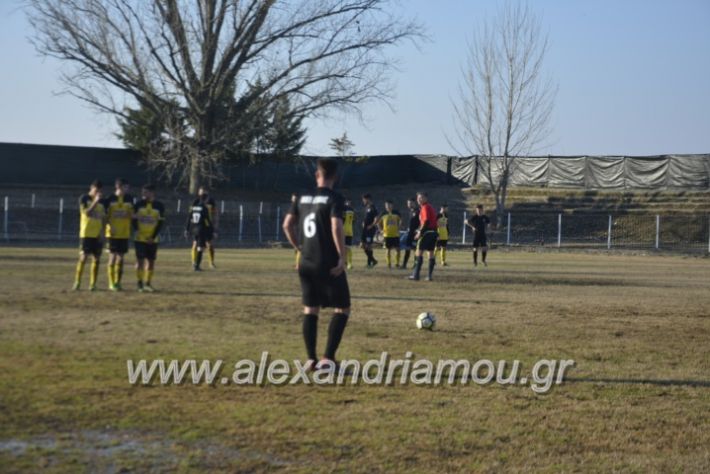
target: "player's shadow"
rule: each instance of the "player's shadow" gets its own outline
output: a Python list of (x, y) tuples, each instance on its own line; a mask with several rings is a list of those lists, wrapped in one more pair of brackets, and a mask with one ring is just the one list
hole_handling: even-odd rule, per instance
[(641, 378), (637, 379), (627, 378), (615, 378), (593, 377), (564, 377), (564, 383), (598, 383), (609, 384), (632, 385), (645, 385), (670, 386), (710, 387), (710, 381), (706, 380), (690, 380), (668, 379), (653, 379)]

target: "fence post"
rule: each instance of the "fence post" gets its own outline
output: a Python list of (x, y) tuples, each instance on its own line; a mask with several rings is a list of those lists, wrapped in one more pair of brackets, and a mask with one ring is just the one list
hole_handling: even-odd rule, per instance
[(463, 211), (463, 216), (462, 235), (462, 244), (465, 244), (466, 242), (466, 230), (467, 224), (466, 226), (467, 218), (467, 211)]
[(281, 222), (280, 224), (281, 219), (280, 218), (281, 210), (280, 206), (277, 206), (276, 213), (276, 222), (275, 241), (279, 242), (280, 238), (280, 234)]
[(656, 215), (656, 225), (655, 244), (655, 249), (659, 250), (659, 245), (660, 225), (660, 215)]
[(179, 214), (181, 210), (181, 199), (178, 199), (177, 202), (177, 211), (175, 211)]
[(31, 208), (33, 209), (35, 208), (36, 196), (34, 192), (31, 196)]
[(63, 217), (64, 203), (64, 199), (60, 197), (59, 206), (59, 215), (58, 228), (58, 232), (57, 237), (60, 241), (62, 237)]
[(262, 221), (263, 205), (263, 201), (261, 201), (260, 204), (259, 208), (258, 221), (258, 240), (260, 244), (262, 241)]
[(5, 195), (4, 200), (4, 219), (3, 230), (4, 238), (5, 240), (9, 240), (9, 197)]
[(240, 242), (242, 241), (243, 233), (243, 206), (241, 203), (239, 206), (239, 230), (238, 241)]
[(561, 247), (562, 231), (562, 215), (560, 212), (558, 215), (558, 232), (557, 247), (559, 248)]
[(610, 249), (611, 247), (611, 242), (612, 222), (612, 217), (610, 214), (608, 217), (608, 228), (607, 245), (607, 249)]
[(507, 217), (507, 232), (506, 245), (510, 246), (511, 242), (511, 214), (512, 213), (508, 212)]

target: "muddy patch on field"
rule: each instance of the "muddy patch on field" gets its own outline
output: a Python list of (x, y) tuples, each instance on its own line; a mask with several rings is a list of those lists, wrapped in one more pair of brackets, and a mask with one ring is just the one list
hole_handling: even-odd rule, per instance
[(26, 438), (0, 439), (0, 454), (26, 461), (41, 468), (53, 467), (80, 468), (87, 469), (92, 472), (121, 473), (150, 471), (157, 472), (168, 472), (180, 468), (197, 468), (203, 470), (227, 469), (241, 466), (259, 470), (286, 467), (289, 463), (272, 455), (248, 449), (236, 448), (219, 443), (201, 440), (191, 441), (182, 441), (158, 434), (134, 431), (96, 430), (85, 430), (80, 432), (50, 434)]

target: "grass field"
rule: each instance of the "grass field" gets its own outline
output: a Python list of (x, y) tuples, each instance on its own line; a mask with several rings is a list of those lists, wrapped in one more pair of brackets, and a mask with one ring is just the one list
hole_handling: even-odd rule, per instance
[[(386, 351), (399, 358), (411, 350), (419, 358), (518, 359), (527, 370), (539, 359), (575, 359), (567, 381), (543, 396), (524, 386), (313, 386), (129, 385), (126, 370), (126, 359), (222, 359), (231, 364), (243, 358), (258, 359), (263, 350), (286, 360), (303, 357), (297, 280), (292, 269), (293, 253), (287, 250), (219, 250), (217, 271), (190, 272), (187, 250), (161, 250), (154, 285), (161, 292), (143, 295), (133, 291), (133, 271), (126, 270), (123, 293), (71, 291), (75, 250), (0, 248), (0, 472), (189, 472), (198, 471), (371, 472), (632, 471), (708, 472), (710, 468), (710, 260), (699, 258), (540, 253), (490, 253), (490, 268), (472, 271), (468, 252), (450, 252), (450, 268), (437, 268), (436, 282), (405, 282), (403, 271), (363, 270), (363, 255), (356, 253), (358, 268), (349, 274), (353, 300), (352, 317), (339, 352), (340, 358), (371, 359)], [(437, 331), (419, 331), (413, 326), (417, 313), (428, 310), (438, 315)], [(328, 317), (321, 317), (319, 348), (323, 348)], [(105, 268), (101, 268), (100, 283), (105, 288)]]

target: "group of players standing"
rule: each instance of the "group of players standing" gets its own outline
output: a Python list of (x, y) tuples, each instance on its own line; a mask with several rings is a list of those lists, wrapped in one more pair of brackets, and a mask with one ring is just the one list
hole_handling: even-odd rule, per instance
[[(109, 256), (107, 271), (109, 290), (122, 291), (124, 258), (129, 249), (129, 241), (133, 236), (136, 258), (137, 289), (141, 292), (153, 292), (152, 281), (157, 255), (160, 232), (165, 220), (165, 206), (155, 199), (155, 185), (147, 184), (141, 188), (141, 200), (136, 200), (129, 194), (130, 186), (127, 180), (118, 177), (114, 184), (114, 192), (105, 198), (101, 181), (97, 180), (91, 183), (88, 193), (81, 196), (79, 200), (80, 222), (80, 254), (75, 273), (74, 290), (79, 290), (86, 262), (91, 257), (90, 291), (96, 291), (99, 264), (103, 246), (102, 234), (106, 236)], [(193, 235), (192, 256), (193, 269), (199, 272), (203, 251), (207, 248), (211, 267), (215, 269), (213, 240), (217, 237), (218, 213), (214, 199), (210, 197), (206, 187), (201, 187), (190, 208), (185, 228), (185, 236)]]
[[(385, 200), (385, 210), (379, 214), (370, 193), (362, 195), (362, 203), (364, 207), (360, 245), (367, 258), (366, 268), (372, 268), (378, 264), (373, 251), (377, 234), (381, 231), (387, 266), (391, 270), (393, 261), (392, 254), (394, 253), (394, 264), (396, 268), (408, 269), (408, 263), (412, 252), (415, 252), (413, 280), (419, 279), (421, 271), (423, 252), (428, 252), (429, 266), (427, 280), (431, 280), (437, 253), (442, 266), (447, 266), (447, 251), (449, 236), (449, 221), (448, 206), (444, 203), (437, 214), (429, 202), (427, 192), (419, 192), (416, 196), (407, 200), (409, 220), (406, 226), (400, 213), (395, 208), (392, 200)], [(475, 214), (465, 222), (474, 231), (473, 254), (474, 267), (478, 265), (478, 251), (482, 250), (482, 262), (486, 267), (487, 243), (486, 229), (491, 220), (483, 213), (483, 205), (477, 205)], [(347, 250), (347, 269), (352, 269), (352, 249), (356, 216), (351, 201), (346, 198), (343, 225)], [(404, 251), (404, 259), (400, 260), (402, 247)]]

